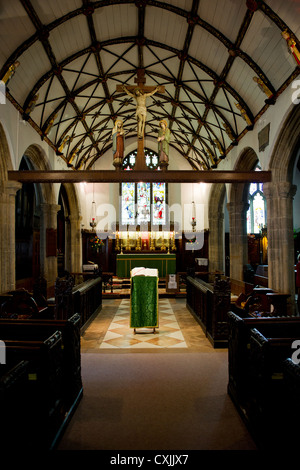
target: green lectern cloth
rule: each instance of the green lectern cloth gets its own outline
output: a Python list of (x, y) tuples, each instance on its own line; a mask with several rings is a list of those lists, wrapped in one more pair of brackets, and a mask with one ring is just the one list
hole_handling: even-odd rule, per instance
[(130, 321), (130, 327), (135, 328), (140, 328), (147, 327), (151, 328), (158, 327), (158, 277), (142, 276), (135, 276), (131, 278), (131, 298)]

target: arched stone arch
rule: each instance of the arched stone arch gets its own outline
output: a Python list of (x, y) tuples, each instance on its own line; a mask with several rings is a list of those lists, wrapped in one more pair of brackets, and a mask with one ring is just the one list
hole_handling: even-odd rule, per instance
[[(35, 170), (49, 171), (51, 168), (47, 159), (47, 157), (43, 149), (37, 144), (31, 144), (25, 151), (23, 155), (27, 162), (30, 169)], [(51, 204), (55, 204), (55, 194), (52, 183), (45, 183), (37, 185), (41, 203)]]
[[(248, 254), (247, 231), (246, 220), (247, 216), (249, 183), (242, 184), (240, 183), (233, 183), (229, 185), (229, 200), (227, 207), (229, 216), (230, 232), (229, 238), (230, 260), (230, 277), (239, 280), (243, 280), (244, 274), (244, 268), (248, 261)], [(241, 153), (237, 161), (234, 170), (247, 171), (253, 170), (258, 161), (258, 158), (255, 152), (251, 147), (246, 147)]]
[[(234, 166), (234, 170), (241, 171), (250, 171), (254, 169), (259, 160), (259, 159), (255, 151), (250, 147), (246, 147), (241, 153)], [(242, 201), (247, 203), (248, 197), (249, 183), (242, 184), (240, 183), (233, 183), (229, 185), (229, 202), (234, 202), (239, 203)]]
[(290, 112), (283, 122), (279, 135), (276, 142), (270, 159), (269, 168), (272, 172), (272, 182), (287, 181), (292, 182), (293, 168), (300, 144), (300, 134), (299, 130), (300, 118), (300, 106), (294, 104)]
[[(40, 235), (39, 240), (40, 244), (40, 248), (39, 252), (40, 256), (40, 275), (45, 278), (47, 282), (48, 292), (52, 292), (55, 281), (57, 277), (57, 256), (48, 250), (53, 238), (53, 233), (55, 233), (57, 229), (57, 213), (60, 207), (57, 203), (53, 183), (34, 183), (40, 215)], [(47, 156), (42, 147), (37, 144), (31, 144), (26, 149), (23, 154), (29, 169), (46, 171), (51, 169)]]
[(300, 143), (299, 122), (300, 124), (300, 105), (294, 105), (289, 114), (284, 120), (278, 137), (274, 146), (269, 165), (269, 169), (272, 173), (272, 181), (264, 184), (264, 191), (267, 201), (268, 223), (268, 265), (269, 287), (280, 292), (284, 292), (290, 294), (289, 303), (289, 313), (293, 314), (295, 310), (294, 250), (293, 231), (293, 198), (296, 192), (297, 188), (293, 183), (293, 169)]
[(5, 292), (15, 288), (15, 198), (17, 190), (22, 186), (19, 182), (8, 181), (7, 175), (7, 171), (13, 168), (11, 155), (7, 138), (6, 133), (1, 123), (0, 124), (0, 292)]
[(0, 182), (7, 181), (7, 171), (12, 170), (13, 168), (12, 163), (11, 156), (7, 139), (6, 134), (2, 125), (0, 121)]
[(219, 271), (224, 272), (225, 268), (224, 257), (224, 205), (226, 189), (225, 184), (218, 183), (213, 185), (212, 185), (209, 197), (208, 210), (209, 232), (209, 271)]
[(65, 245), (66, 252), (65, 253), (65, 269), (71, 272), (81, 272), (82, 268), (82, 249), (81, 226), (81, 222), (82, 218), (81, 213), (79, 200), (76, 188), (73, 183), (62, 183), (68, 200), (68, 212), (65, 216), (65, 236), (66, 240)]

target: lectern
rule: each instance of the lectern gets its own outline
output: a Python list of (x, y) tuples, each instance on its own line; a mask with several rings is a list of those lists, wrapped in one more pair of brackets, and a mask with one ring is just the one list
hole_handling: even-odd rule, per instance
[(130, 319), (130, 327), (134, 329), (135, 334), (137, 328), (149, 328), (153, 329), (153, 333), (155, 333), (155, 329), (158, 328), (159, 323), (158, 312), (158, 270), (149, 268), (137, 267), (132, 270), (131, 273)]

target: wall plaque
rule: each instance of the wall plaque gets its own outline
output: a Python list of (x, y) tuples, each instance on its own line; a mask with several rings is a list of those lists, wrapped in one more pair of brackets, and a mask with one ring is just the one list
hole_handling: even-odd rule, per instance
[(262, 129), (258, 134), (259, 147), (259, 151), (263, 151), (269, 144), (270, 122), (269, 124)]

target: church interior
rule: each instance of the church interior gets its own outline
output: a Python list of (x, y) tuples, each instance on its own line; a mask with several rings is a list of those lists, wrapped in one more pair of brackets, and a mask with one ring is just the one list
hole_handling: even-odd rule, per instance
[(291, 0), (11, 0), (0, 4), (0, 396), (3, 448), (41, 449), (45, 451), (81, 450), (122, 451), (179, 451), (183, 454), (199, 450), (258, 450), (291, 449), (298, 445), (300, 410), (300, 264), (300, 2)]

